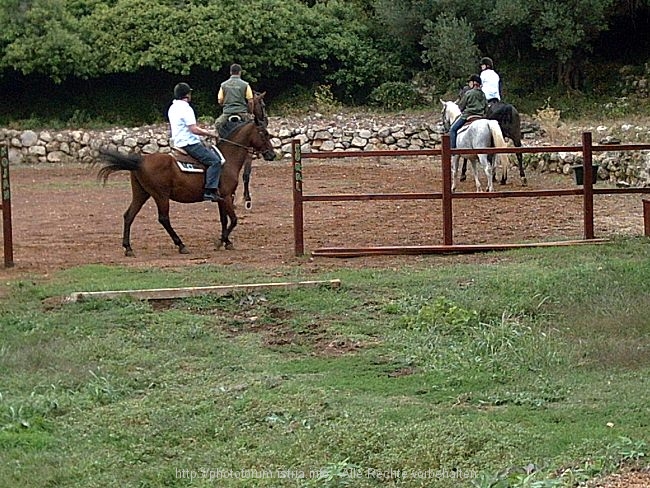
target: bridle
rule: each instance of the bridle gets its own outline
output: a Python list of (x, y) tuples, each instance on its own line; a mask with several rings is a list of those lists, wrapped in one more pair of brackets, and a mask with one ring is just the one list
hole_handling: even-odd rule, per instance
[(447, 110), (447, 106), (445, 102), (445, 105), (444, 105), (441, 113), (443, 126), (445, 132), (449, 132), (451, 124), (450, 123), (449, 119), (446, 115)]
[(258, 92), (255, 92), (255, 102), (258, 106), (261, 113), (259, 115), (255, 113), (256, 110), (253, 111), (254, 120), (257, 126), (265, 128), (268, 126), (268, 117), (266, 111), (266, 106), (262, 94)]
[[(247, 146), (226, 138), (220, 138), (220, 141), (222, 141), (238, 147), (243, 148), (247, 150), (249, 154), (259, 154), (262, 152), (254, 149), (252, 146)], [(265, 128), (255, 123), (256, 130), (261, 137), (267, 138), (268, 132)]]

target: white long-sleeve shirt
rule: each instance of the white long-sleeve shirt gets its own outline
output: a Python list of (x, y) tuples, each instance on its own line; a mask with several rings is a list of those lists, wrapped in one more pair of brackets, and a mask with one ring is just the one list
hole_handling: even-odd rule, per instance
[(500, 92), (499, 88), (500, 78), (498, 74), (494, 70), (490, 69), (486, 69), (481, 72), (480, 76), (482, 83), (482, 89), (488, 101), (495, 98), (501, 100)]

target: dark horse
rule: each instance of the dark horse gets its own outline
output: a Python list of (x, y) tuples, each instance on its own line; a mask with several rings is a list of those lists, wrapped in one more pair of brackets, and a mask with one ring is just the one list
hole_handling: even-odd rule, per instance
[[(125, 155), (115, 151), (101, 149), (99, 153), (100, 163), (104, 165), (99, 171), (98, 176), (104, 183), (112, 173), (120, 171), (131, 171), (132, 202), (124, 214), (123, 245), (127, 256), (134, 256), (130, 241), (130, 230), (132, 223), (146, 201), (152, 196), (157, 206), (158, 219), (182, 254), (189, 252), (184, 244), (171, 225), (169, 217), (169, 200), (181, 203), (203, 202), (204, 172), (196, 168), (191, 172), (183, 172), (176, 157), (172, 154), (156, 153), (146, 155), (136, 154)], [(239, 175), (246, 160), (252, 152), (261, 153), (265, 160), (274, 160), (276, 155), (267, 130), (251, 121), (237, 127), (228, 139), (221, 139), (218, 146), (226, 161), (223, 166), (219, 185), (220, 193), (225, 196), (224, 201), (219, 203), (219, 210), (222, 229), (217, 249), (223, 244), (227, 250), (235, 248), (228, 237), (237, 224), (232, 197), (237, 187)]]
[[(502, 131), (504, 137), (513, 141), (514, 146), (518, 147), (522, 147), (521, 124), (519, 113), (513, 105), (502, 102), (497, 102), (490, 105), (486, 116), (488, 119), (497, 120)], [(521, 153), (516, 154), (521, 182), (524, 187), (528, 184), (523, 165), (523, 158)], [(505, 185), (507, 181), (507, 170), (508, 164), (503, 165), (504, 170), (501, 179), (501, 184)], [(465, 179), (467, 162), (466, 158), (463, 162), (461, 174), (461, 180)]]
[[(268, 121), (264, 99), (266, 92), (258, 92), (254, 92), (253, 105), (253, 114), (255, 123), (259, 126), (265, 128), (268, 126)], [(242, 178), (244, 189), (244, 196), (245, 208), (249, 211), (252, 207), (252, 201), (250, 193), (250, 178), (252, 170), (252, 155), (245, 160)]]

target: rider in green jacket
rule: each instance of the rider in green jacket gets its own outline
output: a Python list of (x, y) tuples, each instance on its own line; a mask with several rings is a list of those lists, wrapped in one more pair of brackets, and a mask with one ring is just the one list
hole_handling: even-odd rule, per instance
[(487, 101), (485, 95), (481, 89), (481, 80), (478, 75), (474, 74), (469, 77), (468, 82), (470, 89), (464, 93), (458, 105), (462, 113), (451, 126), (449, 131), (451, 148), (456, 148), (458, 130), (462, 127), (470, 116), (485, 116), (487, 108)]

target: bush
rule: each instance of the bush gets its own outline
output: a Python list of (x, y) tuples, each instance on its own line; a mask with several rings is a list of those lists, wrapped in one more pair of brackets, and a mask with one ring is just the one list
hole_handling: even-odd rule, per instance
[(403, 82), (385, 82), (373, 90), (370, 96), (371, 103), (375, 106), (392, 111), (418, 107), (420, 104), (420, 97), (414, 86), (409, 83)]

